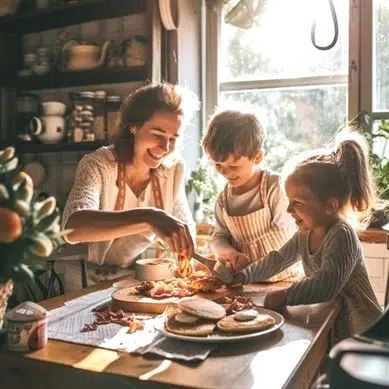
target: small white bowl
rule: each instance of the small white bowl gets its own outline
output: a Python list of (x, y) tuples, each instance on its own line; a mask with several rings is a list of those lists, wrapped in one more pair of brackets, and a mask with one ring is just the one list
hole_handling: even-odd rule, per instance
[(135, 268), (135, 276), (137, 280), (148, 281), (152, 281), (163, 280), (172, 277), (176, 275), (176, 266), (173, 259), (163, 258), (151, 258), (147, 259), (143, 259), (136, 261)]

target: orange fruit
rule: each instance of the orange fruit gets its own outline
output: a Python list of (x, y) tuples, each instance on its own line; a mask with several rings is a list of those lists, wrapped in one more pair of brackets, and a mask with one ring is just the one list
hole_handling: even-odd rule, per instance
[(19, 215), (15, 212), (7, 208), (0, 208), (0, 243), (9, 243), (19, 238), (22, 233), (22, 223)]

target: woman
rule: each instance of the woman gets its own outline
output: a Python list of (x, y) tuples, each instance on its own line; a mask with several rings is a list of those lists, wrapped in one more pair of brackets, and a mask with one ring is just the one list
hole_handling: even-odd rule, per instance
[[(82, 159), (78, 166), (75, 181), (64, 211), (63, 224), (65, 228), (73, 230), (67, 237), (70, 243), (89, 242), (88, 258), (90, 278), (93, 282), (100, 278), (99, 274), (106, 273), (114, 267), (126, 268), (133, 263), (137, 256), (147, 249), (154, 241), (157, 236), (166, 242), (171, 251), (180, 253), (187, 249), (190, 256), (193, 250), (193, 241), (195, 226), (188, 205), (184, 188), (184, 171), (183, 164), (172, 157), (182, 131), (183, 124), (189, 114), (188, 109), (197, 108), (197, 101), (191, 99), (191, 106), (187, 106), (183, 88), (165, 83), (144, 86), (130, 94), (121, 107), (117, 129), (112, 138), (112, 146), (103, 147)], [(81, 285), (79, 275), (73, 275), (70, 280), (65, 272), (65, 281), (69, 290)]]

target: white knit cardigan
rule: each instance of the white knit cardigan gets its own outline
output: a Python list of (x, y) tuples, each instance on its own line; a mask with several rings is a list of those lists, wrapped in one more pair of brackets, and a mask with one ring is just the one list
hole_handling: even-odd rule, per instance
[[(118, 169), (118, 164), (114, 157), (113, 150), (111, 147), (103, 147), (86, 156), (81, 159), (77, 168), (74, 184), (67, 201), (63, 215), (62, 225), (65, 226), (70, 216), (74, 213), (83, 210), (94, 210), (113, 211), (115, 207), (118, 192), (118, 188), (116, 184)], [(185, 192), (184, 181), (184, 166), (182, 162), (177, 162), (169, 167), (160, 166), (157, 170), (160, 181), (164, 210), (185, 222), (189, 224), (192, 236), (195, 237), (195, 225), (188, 204)], [(88, 260), (97, 264), (103, 264), (105, 256), (112, 244), (113, 240), (108, 241), (94, 242), (89, 243), (88, 256)], [(141, 206), (155, 206), (153, 197), (149, 195), (149, 199)]]

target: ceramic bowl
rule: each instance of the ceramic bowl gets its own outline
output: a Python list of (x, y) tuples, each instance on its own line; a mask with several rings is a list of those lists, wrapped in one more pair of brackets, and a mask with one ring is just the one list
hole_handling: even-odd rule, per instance
[(149, 258), (145, 259), (137, 260), (135, 266), (135, 277), (137, 280), (148, 281), (154, 281), (166, 279), (172, 277), (176, 275), (176, 268), (174, 260), (165, 258)]

